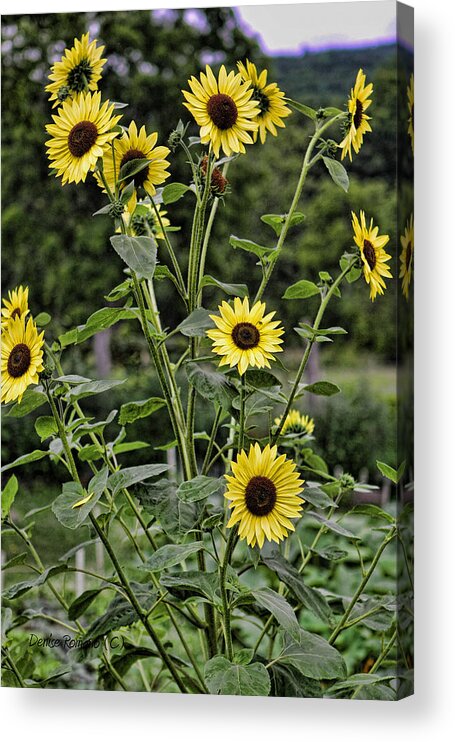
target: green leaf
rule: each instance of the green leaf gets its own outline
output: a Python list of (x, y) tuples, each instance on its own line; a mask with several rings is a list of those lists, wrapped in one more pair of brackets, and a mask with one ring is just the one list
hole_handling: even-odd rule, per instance
[(176, 327), (176, 331), (180, 332), (187, 337), (204, 337), (207, 329), (210, 329), (214, 327), (214, 323), (210, 316), (211, 312), (201, 307), (196, 309), (184, 320)]
[(224, 283), (215, 278), (210, 275), (204, 275), (201, 283), (201, 287), (210, 285), (215, 286), (221, 289), (224, 293), (238, 297), (243, 298), (248, 295), (248, 287), (244, 284), (238, 284)]
[(333, 684), (326, 692), (327, 695), (332, 696), (336, 696), (342, 691), (348, 690), (351, 691), (356, 690), (361, 687), (365, 687), (383, 683), (389, 679), (394, 679), (394, 676), (389, 676), (387, 677), (372, 673), (358, 673), (353, 675), (352, 675), (346, 679)]
[(318, 487), (306, 487), (302, 494), (303, 499), (311, 504), (316, 507), (322, 509), (333, 507), (335, 504), (332, 498), (327, 495), (323, 490)]
[(91, 337), (95, 334), (108, 328), (123, 320), (133, 320), (137, 319), (137, 312), (131, 308), (119, 307), (104, 307), (94, 313), (89, 317), (84, 325), (77, 328), (76, 343), (80, 343)]
[(151, 464), (123, 469), (110, 475), (108, 479), (108, 488), (111, 489), (114, 496), (122, 489), (130, 487), (131, 485), (142, 481), (149, 478), (158, 476), (170, 468), (168, 464)]
[(15, 475), (12, 475), (2, 490), (1, 503), (1, 508), (2, 520), (8, 516), (16, 495), (18, 491), (18, 481)]
[(73, 482), (68, 482), (63, 485), (62, 493), (56, 498), (52, 504), (52, 510), (58, 521), (65, 527), (73, 530), (82, 525), (100, 497), (103, 491), (94, 492), (88, 501), (78, 507), (74, 507), (75, 504), (85, 499), (91, 494), (90, 490), (84, 490), (80, 484)]
[(51, 319), (51, 315), (46, 312), (41, 312), (36, 316), (34, 317), (35, 323), (37, 327), (41, 328), (46, 326), (50, 323)]
[(317, 285), (310, 281), (305, 280), (301, 280), (287, 288), (282, 298), (287, 299), (305, 299), (315, 295), (320, 294), (320, 290)]
[(348, 556), (348, 552), (337, 547), (333, 546), (328, 546), (324, 548), (320, 548), (310, 547), (311, 551), (319, 556), (324, 559), (330, 561), (338, 561)]
[(246, 381), (249, 386), (260, 389), (281, 386), (281, 383), (277, 377), (273, 374), (271, 372), (260, 369), (258, 370), (250, 370), (246, 372)]
[(3, 472), (13, 468), (33, 462), (41, 459), (49, 455), (49, 451), (35, 450), (19, 457), (13, 462), (2, 467), (1, 470)]
[(134, 494), (145, 509), (154, 515), (167, 535), (171, 537), (180, 537), (186, 534), (196, 525), (199, 515), (197, 503), (184, 503), (176, 495), (177, 484), (168, 480), (163, 479), (154, 484), (142, 484), (134, 487)]
[(162, 199), (164, 204), (168, 204), (173, 203), (179, 200), (190, 188), (186, 184), (178, 183), (171, 183), (165, 186), (162, 193)]
[(349, 178), (345, 168), (339, 161), (328, 157), (322, 157), (322, 158), (333, 181), (341, 188), (347, 193), (349, 189)]
[(189, 382), (203, 398), (221, 406), (225, 411), (232, 411), (232, 403), (238, 394), (236, 387), (224, 374), (202, 368), (196, 363), (187, 363), (185, 367)]
[(379, 518), (387, 521), (388, 523), (393, 524), (395, 523), (395, 518), (382, 508), (370, 503), (365, 503), (357, 505), (349, 511), (349, 513), (356, 514), (366, 515), (370, 516), (374, 518)]
[(27, 562), (28, 556), (29, 556), (27, 552), (23, 552), (16, 555), (1, 565), (2, 571), (12, 568), (16, 566), (21, 565)]
[(361, 700), (366, 700), (397, 701), (398, 699), (397, 691), (394, 690), (389, 686), (378, 683), (374, 683), (376, 684), (364, 685), (356, 695), (356, 699)]
[(152, 397), (145, 400), (127, 403), (122, 405), (120, 409), (120, 413), (118, 422), (122, 426), (132, 423), (139, 419), (145, 418), (151, 415), (160, 409), (166, 404), (165, 400), (159, 397)]
[(219, 579), (218, 572), (201, 572), (197, 570), (192, 570), (179, 574), (163, 574), (159, 582), (174, 596), (183, 601), (189, 598), (198, 597), (210, 602), (216, 602), (215, 594), (219, 587)]
[(402, 462), (397, 470), (389, 465), (377, 460), (376, 463), (377, 467), (383, 476), (389, 479), (394, 483), (397, 484), (400, 480), (404, 472), (405, 466), (405, 461)]
[(141, 569), (153, 572), (160, 571), (180, 564), (190, 556), (203, 548), (203, 542), (196, 542), (183, 545), (168, 544), (161, 547), (153, 554), (149, 560), (142, 565)]
[(151, 160), (144, 158), (136, 158), (126, 162), (120, 169), (119, 176), (117, 182), (119, 183), (129, 178), (130, 178), (149, 167)]
[(96, 421), (90, 424), (89, 422), (79, 425), (73, 434), (73, 439), (78, 439), (84, 435), (92, 433), (92, 434), (101, 432), (108, 425), (114, 420), (117, 414), (117, 410), (115, 409), (111, 411), (106, 419), (101, 421)]
[(320, 381), (312, 384), (307, 385), (303, 386), (303, 390), (311, 393), (316, 395), (327, 396), (331, 396), (340, 392), (340, 388), (335, 384), (330, 382), (324, 381)]
[(293, 108), (312, 120), (317, 120), (317, 111), (299, 102), (289, 98), (285, 98), (286, 103), (287, 103)]
[(217, 656), (209, 660), (206, 664), (204, 670), (204, 675), (207, 686), (212, 694), (223, 695), (262, 696), (268, 696), (270, 692), (270, 679), (267, 671), (263, 664), (257, 662), (250, 665), (236, 664), (221, 656)]
[(252, 594), (258, 603), (272, 614), (277, 621), (293, 638), (297, 640), (299, 636), (299, 625), (294, 611), (285, 598), (270, 588), (263, 588), (258, 590), (253, 590)]
[(299, 629), (299, 640), (295, 641), (290, 637), (285, 637), (284, 646), (279, 657), (279, 663), (294, 667), (306, 677), (317, 679), (346, 678), (346, 666), (342, 655), (324, 639), (303, 629)]
[[(347, 273), (345, 277), (348, 283), (352, 283), (356, 281), (361, 276), (362, 272), (362, 268), (356, 267), (353, 266), (349, 272)], [(353, 260), (353, 255), (348, 253), (341, 257), (339, 262), (340, 268), (344, 271)]]
[(355, 535), (350, 531), (341, 526), (338, 522), (325, 518), (320, 514), (313, 511), (308, 511), (307, 514), (309, 516), (313, 516), (317, 520), (326, 526), (327, 529), (337, 534), (353, 540), (360, 540), (360, 537)]
[(142, 449), (151, 445), (147, 442), (141, 441), (131, 441), (127, 442), (118, 443), (114, 444), (113, 449), (114, 454), (119, 454)]
[[(280, 235), (287, 217), (287, 214), (267, 214), (262, 216), (261, 215), (261, 220), (273, 229), (277, 237), (281, 236)], [(292, 227), (297, 225), (304, 221), (305, 217), (304, 213), (298, 212), (294, 212), (289, 222), (288, 229), (293, 228)]]
[(70, 389), (65, 395), (65, 399), (70, 403), (83, 398), (106, 392), (119, 385), (124, 383), (125, 380), (100, 380), (98, 381), (84, 382)]
[(316, 616), (326, 623), (330, 623), (332, 612), (329, 605), (323, 596), (316, 590), (305, 585), (302, 576), (286, 559), (276, 552), (272, 557), (263, 557), (263, 561), (269, 569), (276, 573), (280, 580), (286, 584), (294, 594), (299, 602)]
[(31, 589), (42, 585), (50, 578), (67, 570), (69, 568), (64, 564), (49, 567), (37, 577), (33, 579), (24, 581), (11, 586), (2, 593), (2, 598), (5, 600), (12, 600), (20, 597)]
[[(100, 617), (89, 627), (84, 637), (85, 641), (94, 641), (122, 627), (127, 627), (137, 622), (139, 619), (136, 611), (128, 600), (121, 595), (117, 595)], [(144, 612), (148, 612), (156, 601), (157, 595), (148, 585), (139, 583), (132, 582), (131, 585), (139, 604)]]
[(116, 286), (106, 295), (103, 297), (108, 301), (113, 302), (125, 297), (132, 293), (133, 287), (132, 281), (129, 277), (122, 282)]
[(43, 416), (38, 418), (35, 422), (35, 430), (40, 438), (41, 442), (54, 435), (58, 435), (58, 429), (55, 421), (52, 416)]
[(151, 236), (131, 237), (124, 235), (115, 235), (110, 237), (110, 241), (114, 249), (117, 253), (128, 266), (139, 278), (152, 279), (156, 267), (157, 247), (156, 241)]
[(85, 591), (74, 600), (70, 605), (68, 609), (68, 616), (69, 620), (74, 621), (84, 614), (85, 612), (104, 588), (98, 588)]
[(177, 490), (177, 495), (180, 500), (188, 503), (200, 501), (221, 492), (225, 485), (224, 478), (216, 478), (200, 475), (190, 480), (182, 483)]
[(258, 244), (249, 240), (239, 238), (234, 235), (231, 235), (229, 241), (231, 246), (236, 249), (241, 249), (254, 254), (260, 258), (268, 257), (275, 252), (276, 252), (276, 248), (269, 248)]
[(38, 408), (47, 402), (47, 398), (45, 393), (28, 388), (25, 392), (20, 403), (16, 403), (10, 408), (6, 414), (10, 417), (21, 418)]
[(276, 662), (268, 668), (271, 676), (271, 696), (278, 697), (321, 698), (322, 694), (320, 683), (316, 680), (305, 677), (299, 670), (291, 666), (282, 665), (278, 662)]

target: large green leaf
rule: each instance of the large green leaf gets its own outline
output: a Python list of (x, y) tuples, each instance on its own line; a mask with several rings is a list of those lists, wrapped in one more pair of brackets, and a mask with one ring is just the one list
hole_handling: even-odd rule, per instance
[(163, 570), (179, 564), (192, 555), (203, 548), (203, 542), (197, 542), (182, 545), (172, 544), (167, 544), (159, 548), (141, 568), (153, 572)]
[(206, 499), (212, 495), (220, 493), (225, 484), (224, 478), (216, 478), (199, 475), (191, 480), (184, 482), (177, 488), (177, 497), (184, 502), (189, 503)]
[[(262, 221), (273, 229), (277, 237), (281, 236), (280, 235), (287, 217), (287, 214), (266, 214), (261, 216), (261, 221)], [(300, 212), (294, 212), (289, 222), (289, 229), (301, 223), (305, 219), (305, 215)]]
[(346, 677), (346, 667), (342, 655), (324, 639), (303, 629), (299, 629), (299, 640), (295, 641), (291, 636), (285, 636), (283, 648), (279, 656), (280, 663), (294, 667), (307, 677), (318, 679), (333, 679)]
[(111, 244), (117, 253), (137, 276), (139, 278), (152, 279), (156, 267), (157, 247), (155, 240), (151, 236), (131, 237), (124, 235), (115, 235), (110, 237)]
[(270, 692), (270, 679), (265, 666), (257, 662), (250, 665), (236, 664), (221, 656), (217, 656), (209, 660), (206, 664), (204, 670), (204, 675), (206, 683), (211, 693), (221, 695), (264, 696), (268, 696)]
[(1, 472), (3, 472), (21, 465), (25, 465), (41, 459), (49, 455), (49, 451), (35, 450), (27, 454), (22, 455), (9, 464), (5, 465), (1, 468)]
[(384, 684), (385, 681), (394, 679), (394, 676), (385, 677), (385, 676), (373, 673), (359, 673), (350, 676), (346, 679), (335, 683), (326, 691), (326, 695), (331, 696), (336, 696), (345, 691), (352, 691), (379, 684)]
[(20, 403), (16, 403), (10, 408), (6, 414), (11, 417), (19, 418), (23, 417), (47, 402), (47, 398), (44, 392), (28, 388), (25, 392)]
[(282, 556), (277, 551), (272, 557), (263, 557), (263, 561), (270, 569), (276, 573), (280, 580), (286, 584), (292, 591), (298, 600), (317, 617), (329, 624), (333, 614), (325, 598), (315, 589), (305, 585), (302, 575)]
[(108, 488), (112, 490), (114, 497), (121, 489), (125, 488), (149, 478), (158, 476), (170, 468), (168, 464), (152, 464), (122, 469), (110, 475), (108, 482)]
[(195, 570), (191, 570), (180, 574), (163, 574), (160, 580), (161, 584), (172, 594), (180, 600), (184, 600), (194, 597), (198, 597), (210, 602), (217, 602), (221, 605), (221, 600), (216, 594), (219, 589), (219, 577), (218, 572), (202, 572)]
[(268, 587), (251, 591), (253, 596), (260, 606), (264, 608), (270, 612), (281, 626), (292, 636), (298, 640), (300, 628), (294, 611), (290, 605), (283, 596), (280, 595), (275, 591)]
[(123, 426), (134, 422), (138, 419), (142, 419), (151, 415), (160, 409), (166, 404), (165, 400), (159, 397), (151, 397), (151, 398), (144, 400), (126, 403), (121, 406), (118, 423)]
[(124, 383), (124, 380), (99, 380), (97, 381), (85, 382), (74, 387), (73, 387), (66, 393), (65, 398), (71, 403), (80, 399), (98, 394), (103, 393), (119, 385)]
[(401, 463), (398, 469), (395, 468), (385, 463), (380, 461), (376, 461), (377, 467), (383, 476), (389, 479), (396, 484), (400, 481), (405, 469), (405, 460)]
[[(63, 485), (62, 493), (54, 501), (52, 505), (52, 510), (59, 521), (62, 525), (70, 529), (75, 529), (82, 525), (99, 499), (106, 485), (108, 472), (106, 466), (100, 473), (93, 478), (86, 490), (79, 484), (75, 482), (68, 482)], [(95, 486), (90, 487), (94, 482)], [(81, 501), (82, 505), (78, 505)]]
[(322, 158), (327, 169), (333, 181), (341, 188), (347, 193), (349, 189), (349, 178), (345, 168), (342, 163), (337, 160), (327, 157), (322, 156)]
[(241, 249), (254, 254), (260, 258), (271, 257), (276, 252), (276, 248), (269, 248), (258, 244), (252, 241), (246, 239), (242, 239), (235, 236), (231, 235), (229, 242), (232, 247)]
[(271, 680), (271, 696), (277, 697), (322, 698), (322, 692), (320, 683), (313, 679), (306, 677), (295, 667), (288, 665), (283, 665), (276, 661), (269, 669)]
[(221, 289), (225, 293), (233, 296), (242, 298), (248, 295), (248, 287), (244, 284), (236, 284), (226, 283), (222, 282), (210, 275), (204, 275), (201, 283), (201, 287), (208, 286), (215, 286)]
[(13, 503), (18, 490), (18, 481), (15, 475), (12, 475), (2, 490), (1, 501), (1, 514), (3, 519), (8, 515), (11, 507)]
[(134, 494), (146, 510), (155, 516), (167, 535), (171, 537), (181, 537), (193, 529), (199, 518), (199, 511), (197, 503), (185, 503), (178, 498), (176, 493), (177, 485), (169, 480), (163, 479), (154, 484), (140, 484), (134, 488)]
[(220, 405), (225, 411), (232, 411), (232, 402), (238, 395), (236, 387), (224, 374), (203, 368), (197, 363), (187, 363), (185, 367), (189, 382), (194, 386), (197, 392), (203, 397), (214, 403)]
[(340, 392), (340, 387), (333, 383), (326, 381), (319, 381), (314, 383), (303, 386), (303, 390), (310, 393), (321, 396), (331, 396)]
[(108, 586), (99, 588), (91, 589), (85, 591), (72, 601), (68, 609), (68, 616), (69, 620), (73, 621), (77, 619), (82, 615), (83, 615), (103, 589)]
[(206, 330), (214, 327), (213, 321), (210, 317), (210, 312), (201, 307), (196, 309), (184, 320), (177, 326), (176, 330), (188, 337), (202, 337), (206, 335)]
[(50, 437), (58, 434), (58, 430), (57, 425), (53, 416), (42, 416), (37, 418), (35, 422), (35, 430), (40, 438), (41, 442), (45, 440)]
[(337, 534), (353, 540), (360, 540), (361, 537), (356, 535), (350, 531), (346, 529), (337, 522), (331, 519), (327, 519), (318, 513), (313, 511), (308, 511), (307, 514), (308, 516), (312, 516), (321, 523), (329, 530)]
[(287, 288), (283, 297), (285, 299), (305, 299), (320, 293), (320, 290), (318, 286), (312, 282), (307, 280), (301, 280), (296, 283), (292, 285)]
[(176, 183), (170, 183), (165, 186), (162, 193), (162, 199), (164, 204), (168, 204), (173, 203), (180, 199), (190, 188), (186, 185), (182, 183), (174, 182)]
[[(97, 618), (88, 629), (84, 637), (84, 641), (95, 641), (111, 632), (120, 628), (130, 626), (139, 620), (138, 616), (135, 610), (127, 599), (121, 595), (117, 595), (98, 619)], [(157, 597), (157, 593), (151, 589), (147, 584), (136, 583), (132, 582), (131, 587), (143, 611), (148, 611), (156, 601)]]
[(287, 103), (293, 108), (304, 115), (312, 120), (317, 120), (317, 111), (312, 108), (290, 98), (285, 98), (286, 103)]
[(20, 597), (33, 588), (42, 585), (51, 577), (61, 573), (67, 571), (68, 567), (64, 564), (60, 564), (48, 568), (37, 577), (16, 584), (11, 586), (4, 591), (2, 595), (3, 599), (11, 600)]

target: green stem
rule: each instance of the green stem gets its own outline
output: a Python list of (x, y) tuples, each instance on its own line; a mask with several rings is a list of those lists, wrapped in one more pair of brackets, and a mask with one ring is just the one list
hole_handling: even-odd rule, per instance
[(229, 601), (228, 602), (226, 583), (226, 575), (230, 560), (237, 541), (237, 528), (233, 527), (230, 531), (225, 550), (223, 561), (220, 567), (220, 589), (222, 601), (222, 606), (224, 622), (224, 633), (227, 657), (231, 662), (233, 657), (233, 650), (231, 628), (231, 621)]
[[(396, 640), (397, 636), (397, 628), (395, 628), (393, 633), (389, 641), (371, 668), (368, 674), (374, 674), (380, 666), (389, 653), (393, 646)], [(351, 696), (351, 700), (355, 698), (361, 690), (362, 686), (358, 686), (358, 687)]]
[(396, 536), (396, 531), (394, 527), (391, 532), (388, 533), (383, 541), (380, 545), (371, 563), (370, 567), (363, 578), (353, 596), (340, 621), (328, 640), (330, 644), (334, 643), (341, 632), (345, 628), (350, 615), (366, 585), (370, 579), (385, 548)]
[(5, 660), (8, 664), (12, 673), (13, 673), (21, 688), (27, 687), (25, 682), (22, 677), (15, 663), (10, 654), (4, 645), (2, 648), (2, 654)]
[(213, 423), (211, 431), (210, 438), (207, 448), (202, 467), (201, 472), (204, 476), (209, 470), (209, 466), (214, 445), (220, 421), (223, 411), (221, 406), (218, 406)]
[(279, 439), (284, 423), (292, 407), (293, 402), (298, 390), (299, 384), (307, 365), (312, 348), (320, 325), (324, 315), (325, 310), (330, 300), (338, 286), (350, 271), (355, 261), (353, 260), (338, 276), (328, 290), (326, 294), (322, 299), (320, 305), (313, 327), (314, 333), (311, 339), (307, 340), (307, 345), (300, 364), (297, 373), (285, 410), (282, 416), (278, 427), (273, 436), (272, 441), (274, 444)]
[[(197, 302), (200, 303), (202, 291), (202, 287), (201, 286), (205, 270), (205, 265), (209, 242), (219, 203), (221, 199), (219, 197), (215, 197), (213, 201), (206, 227), (200, 260), (198, 283), (198, 293)], [(230, 162), (226, 162), (223, 167), (222, 172), (223, 177), (226, 177)]]
[(282, 228), (277, 244), (274, 256), (274, 260), (267, 265), (264, 271), (262, 280), (255, 298), (254, 303), (260, 300), (269, 281), (281, 252), (288, 233), (293, 215), (297, 207), (308, 173), (318, 158), (316, 156), (312, 162), (311, 158), (314, 148), (324, 131), (341, 118), (346, 115), (343, 113), (331, 118), (322, 125), (318, 122), (316, 124), (316, 130), (311, 138), (305, 154), (299, 178), (290, 208)]
[(239, 429), (238, 450), (239, 454), (243, 449), (244, 445), (245, 425), (245, 404), (246, 382), (246, 378), (244, 373), (241, 377), (240, 392), (240, 412)]
[(153, 199), (151, 201), (157, 219), (159, 223), (162, 234), (176, 275), (178, 286), (182, 297), (187, 304), (187, 299), (184, 281), (178, 261), (171, 243), (164, 226), (161, 215), (158, 208)]

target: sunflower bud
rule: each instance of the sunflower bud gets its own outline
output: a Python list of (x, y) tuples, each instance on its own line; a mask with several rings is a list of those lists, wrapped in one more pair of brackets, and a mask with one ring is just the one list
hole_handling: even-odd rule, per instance
[(64, 102), (69, 96), (71, 92), (69, 87), (65, 85), (61, 87), (60, 87), (57, 94), (57, 97), (60, 102)]
[(354, 477), (348, 473), (343, 473), (339, 479), (339, 481), (340, 485), (343, 490), (352, 490), (354, 487), (356, 482), (355, 481)]
[(113, 218), (121, 218), (124, 212), (125, 207), (121, 200), (117, 199), (112, 202), (109, 207), (109, 215)]
[[(212, 172), (211, 179), (211, 190), (212, 194), (218, 197), (226, 193), (229, 185), (229, 181), (224, 177), (221, 170), (217, 167), (215, 167)], [(205, 177), (207, 172), (208, 157), (207, 155), (203, 157), (200, 165), (202, 173)]]

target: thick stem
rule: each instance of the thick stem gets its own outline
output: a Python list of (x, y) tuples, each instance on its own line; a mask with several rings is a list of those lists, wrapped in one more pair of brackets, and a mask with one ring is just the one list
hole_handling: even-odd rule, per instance
[(233, 527), (230, 531), (228, 539), (226, 544), (224, 557), (220, 569), (220, 589), (222, 601), (223, 617), (226, 651), (228, 659), (232, 662), (233, 654), (233, 650), (231, 630), (231, 621), (229, 601), (228, 602), (226, 583), (226, 575), (230, 560), (237, 541), (237, 528)]

